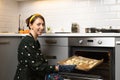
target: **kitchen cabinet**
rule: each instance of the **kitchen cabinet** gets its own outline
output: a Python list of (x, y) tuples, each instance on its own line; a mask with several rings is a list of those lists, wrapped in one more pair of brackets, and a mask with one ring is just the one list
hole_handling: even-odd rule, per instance
[(116, 79), (114, 80), (119, 80), (120, 78), (120, 38), (116, 38), (116, 42), (115, 55), (115, 75), (116, 73), (115, 77)]
[(48, 63), (51, 65), (56, 65), (58, 61), (68, 58), (68, 38), (66, 37), (39, 37), (39, 41), (41, 45), (41, 50), (44, 55), (46, 55), (46, 56), (48, 59)]
[(13, 36), (15, 37), (9, 36), (2, 37), (4, 36), (0, 37), (0, 80), (13, 80), (16, 70), (18, 61), (17, 63), (17, 50), (19, 43), (21, 39), (21, 37), (19, 37)]

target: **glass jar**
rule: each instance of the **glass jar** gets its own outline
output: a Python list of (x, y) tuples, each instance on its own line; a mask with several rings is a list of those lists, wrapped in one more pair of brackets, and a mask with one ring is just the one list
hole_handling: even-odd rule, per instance
[(71, 32), (74, 33), (78, 33), (79, 31), (79, 25), (76, 23), (72, 23)]

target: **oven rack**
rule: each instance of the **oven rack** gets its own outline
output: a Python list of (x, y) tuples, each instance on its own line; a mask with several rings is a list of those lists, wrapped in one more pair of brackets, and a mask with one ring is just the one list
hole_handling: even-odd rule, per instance
[(60, 75), (65, 78), (70, 78), (79, 79), (92, 80), (103, 80), (101, 76), (97, 75), (85, 74), (73, 73), (63, 72), (59, 72)]

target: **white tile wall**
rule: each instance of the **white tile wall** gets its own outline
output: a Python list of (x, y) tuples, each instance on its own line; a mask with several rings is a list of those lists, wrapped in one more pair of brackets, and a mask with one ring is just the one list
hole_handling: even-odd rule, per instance
[[(80, 31), (81, 33), (84, 32), (84, 28), (89, 27), (110, 28), (108, 27), (111, 26), (113, 27), (111, 28), (120, 28), (120, 0), (34, 0), (36, 1), (31, 0), (27, 1), (18, 2), (19, 6), (19, 12), (21, 15), (21, 20), (22, 24), (21, 27), (26, 26), (25, 21), (25, 19), (31, 15), (31, 14), (38, 13), (42, 14), (45, 18), (46, 20), (46, 24), (47, 28), (48, 26), (52, 28), (53, 32), (57, 31), (61, 31), (61, 29), (65, 31), (71, 31), (71, 25), (73, 22), (77, 22), (80, 26)], [(16, 8), (14, 7), (18, 5), (14, 2), (14, 6), (12, 2), (11, 5), (7, 5), (11, 7), (4, 9), (3, 6), (6, 7), (4, 6), (8, 3), (3, 0), (1, 0), (2, 4), (4, 2), (1, 7), (1, 2), (0, 5), (0, 9), (6, 10), (7, 9), (7, 11), (0, 12), (0, 17), (4, 18), (2, 16), (4, 12), (7, 12), (7, 14), (5, 15), (9, 16), (5, 18), (9, 18), (8, 21), (10, 18), (11, 17), (15, 17), (15, 15), (12, 15), (11, 8)], [(10, 23), (6, 25), (5, 24), (6, 20), (0, 21), (0, 30), (3, 29), (10, 30), (9, 27), (8, 29), (9, 25), (13, 25), (14, 25), (11, 30), (12, 31), (12, 30), (15, 31), (16, 27), (13, 23), (14, 23), (16, 18), (13, 19), (15, 20), (11, 20), (11, 24)], [(6, 26), (6, 28), (1, 28), (1, 26)], [(11, 0), (6, 0), (9, 1)], [(9, 15), (8, 13), (9, 10)], [(12, 11), (15, 12), (17, 11)], [(13, 16), (10, 16), (11, 15)], [(17, 21), (16, 22), (17, 24)]]
[(81, 31), (79, 32), (84, 32), (84, 28), (89, 27), (96, 27), (109, 28), (109, 26), (113, 26), (113, 28), (119, 28), (120, 24), (119, 21), (120, 23), (120, 1), (118, 0), (45, 0), (43, 1), (31, 1), (21, 2), (20, 5), (20, 12), (23, 16), (24, 17), (23, 20), (29, 16), (34, 13), (40, 13), (45, 17), (46, 21), (46, 25), (51, 27), (53, 31), (61, 31), (61, 29), (64, 29), (64, 31), (71, 31), (71, 26), (72, 22), (77, 22), (80, 26)]
[(0, 0), (0, 32), (17, 32), (18, 22), (18, 5), (16, 1), (14, 0)]
[(117, 0), (104, 0), (104, 4), (116, 4)]

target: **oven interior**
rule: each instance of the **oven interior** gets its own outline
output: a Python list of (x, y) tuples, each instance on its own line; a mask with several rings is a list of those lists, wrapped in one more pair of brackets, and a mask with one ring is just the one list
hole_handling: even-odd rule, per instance
[(105, 77), (109, 80), (110, 76), (109, 72), (110, 74), (110, 68), (109, 70), (110, 66), (110, 52), (105, 51), (105, 52), (100, 51), (102, 52), (98, 51), (77, 51), (73, 54), (77, 56), (81, 56), (85, 57), (99, 60), (103, 59), (103, 63), (91, 70), (87, 72), (83, 71), (79, 71), (80, 70), (77, 71), (76, 69), (77, 74), (79, 72), (79, 73), (88, 74), (99, 75), (104, 78), (105, 78)]
[(100, 51), (102, 52), (98, 51), (75, 51), (74, 55), (79, 56), (90, 58), (99, 60), (103, 59), (104, 61), (102, 62), (107, 63), (110, 61), (110, 57), (108, 56), (110, 56), (110, 52), (106, 51), (107, 52), (103, 51), (105, 52)]
[(70, 79), (71, 80), (113, 80), (115, 79), (114, 75), (115, 77), (114, 70), (114, 66), (115, 68), (114, 63), (115, 62), (114, 55), (114, 48), (110, 48), (104, 47), (105, 48), (100, 47), (102, 48), (94, 47), (95, 48), (91, 47), (93, 48), (87, 47), (80, 47), (82, 48), (78, 47), (72, 47), (71, 46), (70, 51), (69, 57), (73, 56), (73, 55), (85, 57), (99, 60), (103, 59), (103, 62), (99, 65), (92, 69), (88, 71), (77, 70), (73, 71), (75, 72), (67, 73), (67, 77), (65, 73), (64, 76), (65, 77), (66, 77)]

